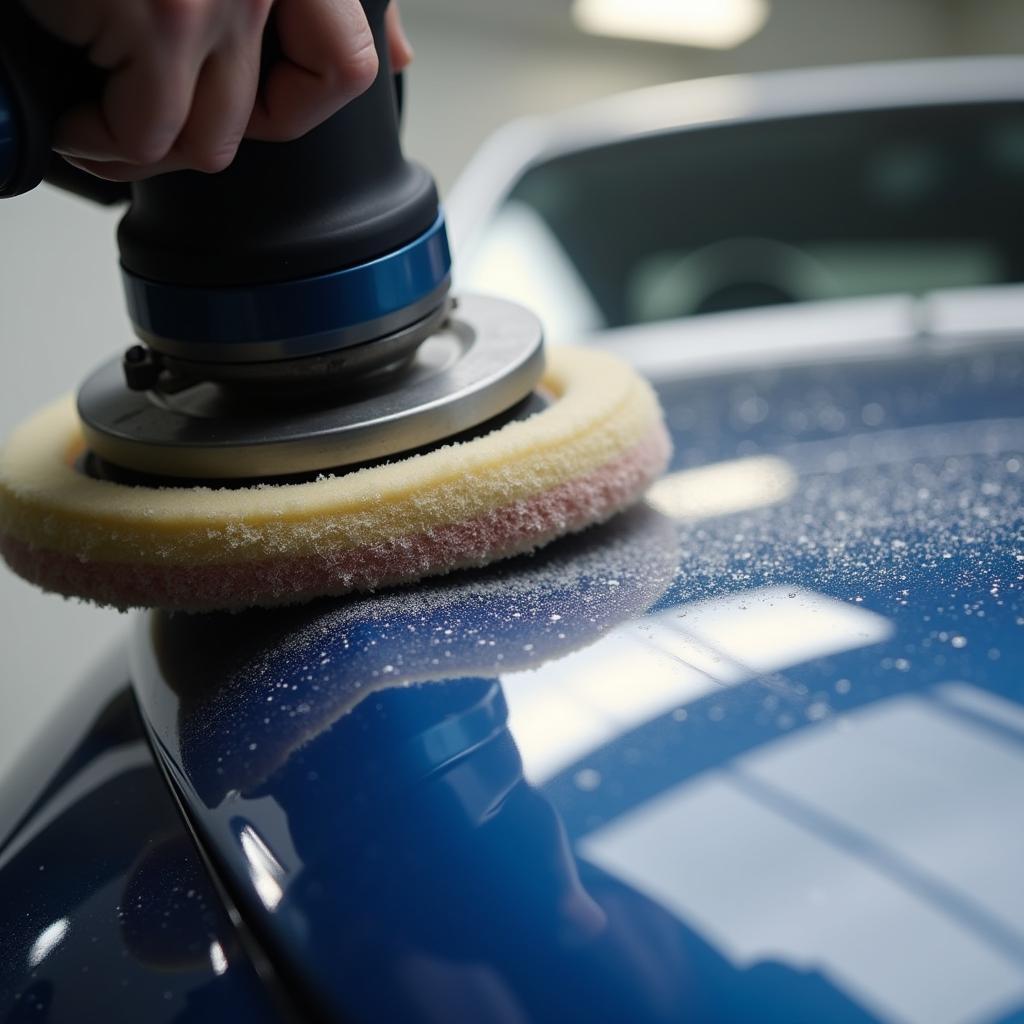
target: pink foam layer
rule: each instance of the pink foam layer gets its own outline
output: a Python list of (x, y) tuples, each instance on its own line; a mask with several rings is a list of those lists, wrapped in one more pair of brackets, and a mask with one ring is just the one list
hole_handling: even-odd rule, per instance
[(0, 536), (0, 553), (16, 573), (47, 590), (120, 608), (151, 607), (191, 611), (226, 610), (297, 603), (316, 597), (396, 585), (461, 568), (478, 566), (535, 549), (555, 538), (600, 522), (636, 501), (665, 466), (671, 448), (668, 438), (660, 422), (642, 442), (589, 474), (567, 482), (543, 494), (496, 509), (474, 520), (442, 526), (422, 533), (394, 538), (382, 544), (342, 550), (325, 550), (312, 555), (229, 564), (190, 566), (86, 561), (65, 553), (34, 547), (8, 535)]

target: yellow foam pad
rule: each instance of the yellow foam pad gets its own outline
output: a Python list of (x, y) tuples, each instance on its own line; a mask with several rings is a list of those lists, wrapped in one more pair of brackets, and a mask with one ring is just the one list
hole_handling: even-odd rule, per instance
[(133, 487), (87, 477), (74, 466), (84, 448), (72, 400), (66, 397), (41, 411), (16, 431), (0, 457), (0, 529), (27, 542), (100, 560), (172, 560), (187, 563), (244, 561), (255, 552), (308, 553), (327, 540), (333, 546), (360, 547), (400, 533), (417, 533), (448, 522), (462, 521), (583, 474), (639, 441), (661, 416), (657, 401), (646, 383), (616, 359), (593, 351), (563, 348), (552, 352), (542, 384), (560, 400), (526, 421), (512, 423), (483, 438), (346, 475), (302, 483), (237, 489)]
[(648, 384), (620, 360), (598, 351), (567, 347), (551, 350), (542, 386), (554, 399), (547, 409), (525, 420), (513, 422), (483, 437), (343, 475), (322, 477), (311, 482), (240, 488), (130, 486), (88, 477), (77, 464), (85, 448), (72, 398), (65, 398), (40, 411), (15, 432), (0, 456), (0, 535), (9, 545), (92, 564), (210, 567), (305, 559), (395, 545), (396, 540), (426, 536), (536, 499), (574, 480), (586, 479), (657, 435), (662, 465), (667, 451), (659, 404)]

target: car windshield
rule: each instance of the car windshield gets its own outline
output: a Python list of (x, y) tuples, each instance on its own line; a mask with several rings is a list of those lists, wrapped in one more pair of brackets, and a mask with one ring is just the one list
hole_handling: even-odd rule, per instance
[(468, 269), (470, 285), (512, 295), (537, 309), (554, 337), (709, 313), (780, 304), (1024, 281), (1024, 236), (1018, 219), (1024, 180), (1024, 104), (1005, 102), (832, 114), (712, 126), (635, 139), (561, 155), (531, 168), (515, 185), (485, 233)]

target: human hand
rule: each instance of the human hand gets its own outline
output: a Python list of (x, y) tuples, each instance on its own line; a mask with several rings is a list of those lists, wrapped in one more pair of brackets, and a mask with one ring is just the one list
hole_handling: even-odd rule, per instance
[[(103, 178), (128, 182), (172, 170), (221, 171), (232, 162), (242, 137), (283, 142), (305, 134), (369, 87), (377, 75), (378, 57), (360, 0), (21, 0), (31, 15), (55, 36), (86, 49), (92, 63), (110, 72), (101, 97), (65, 113), (56, 126), (54, 148), (72, 163)], [(385, 15), (391, 67), (398, 72), (409, 64), (413, 53), (401, 27), (397, 0), (392, 0)], [(273, 7), (281, 57), (259, 84), (263, 32)]]

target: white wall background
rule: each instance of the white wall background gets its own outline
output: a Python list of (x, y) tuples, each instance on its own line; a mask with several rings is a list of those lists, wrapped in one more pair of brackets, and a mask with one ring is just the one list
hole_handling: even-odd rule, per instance
[[(566, 3), (545, 0), (404, 0), (405, 18), (418, 53), (408, 88), (407, 150), (432, 168), (444, 190), (484, 136), (514, 116), (549, 111), (618, 91), (682, 78), (773, 68), (976, 52), (1024, 51), (1024, 4), (1019, 0), (775, 0), (773, 17), (760, 35), (735, 50), (721, 53), (592, 39), (573, 32)], [(113, 233), (117, 215), (45, 188), (0, 206), (0, 436), (45, 401), (71, 388), (97, 363), (130, 341), (122, 309)], [(0, 567), (0, 778), (97, 655), (127, 628), (128, 618), (39, 593)]]

